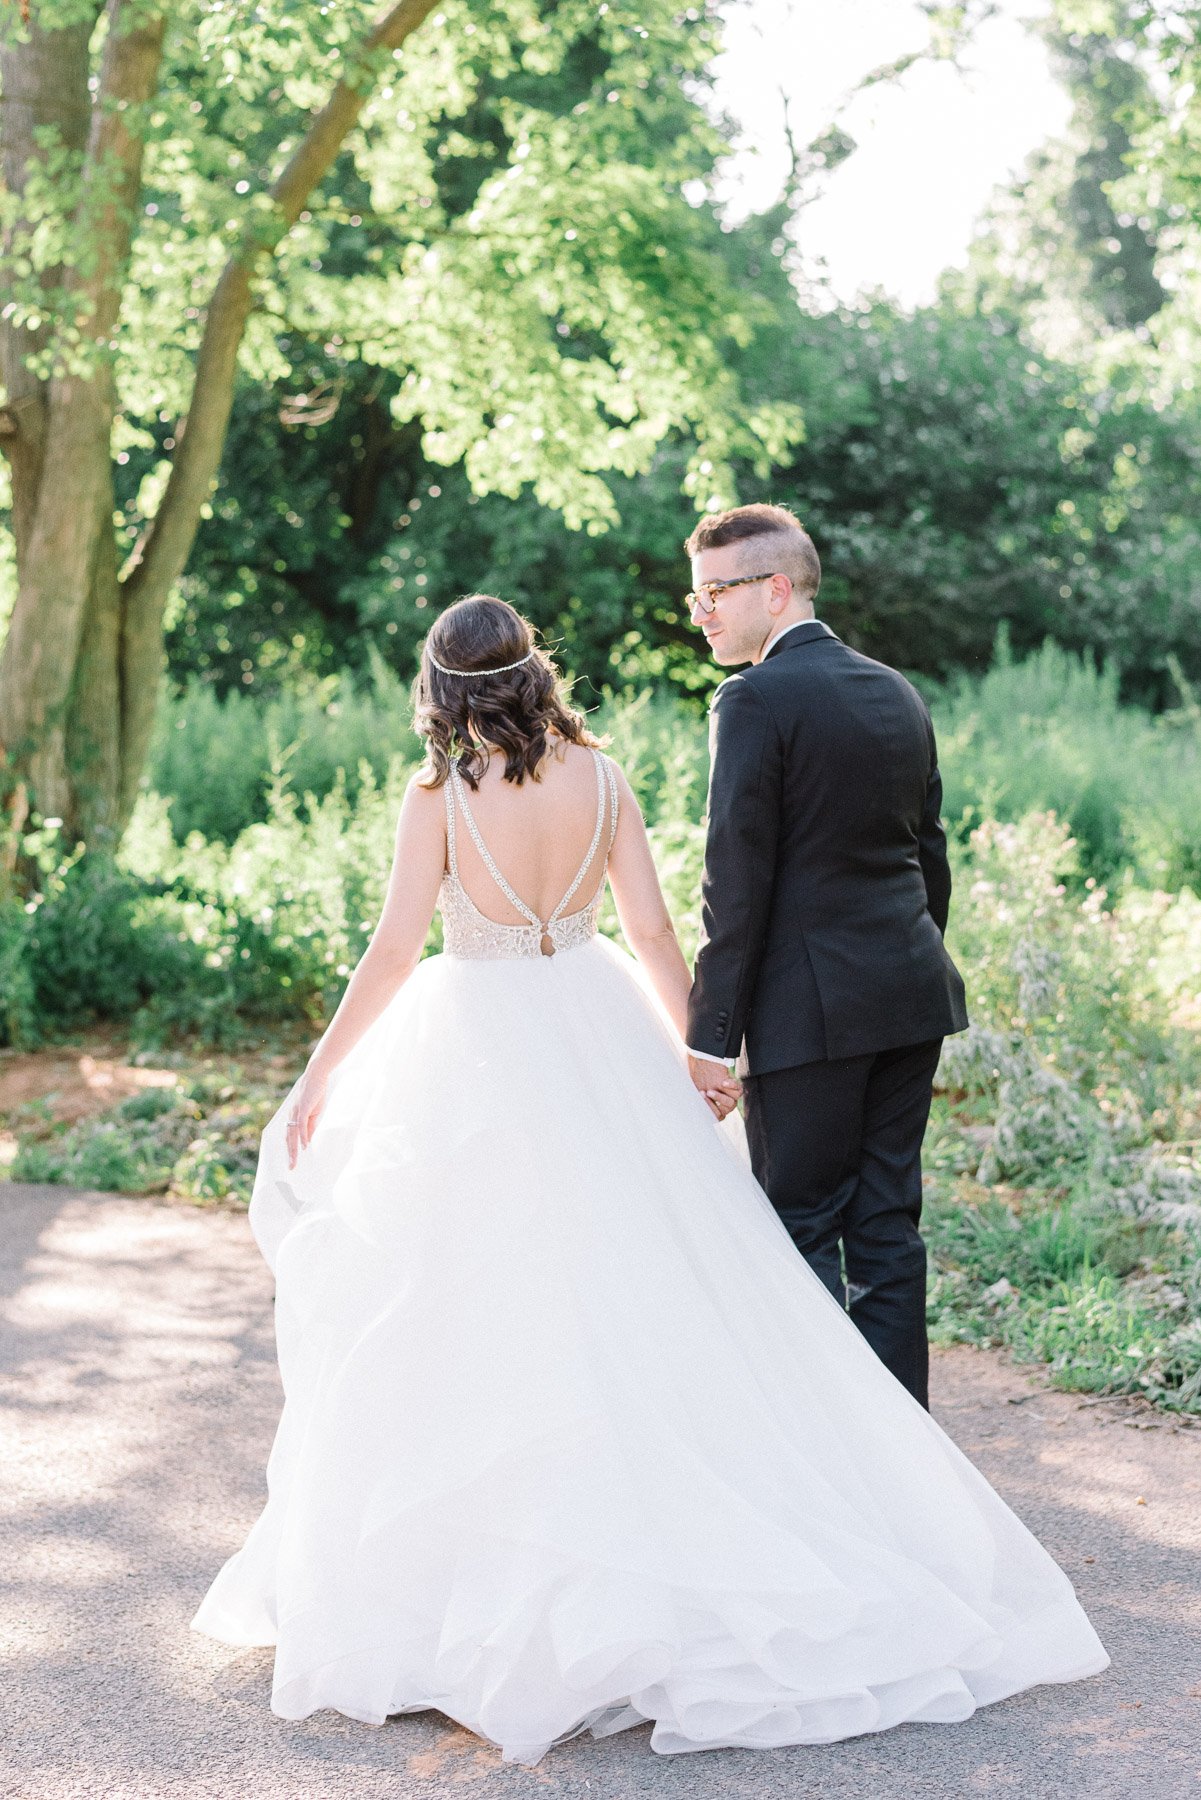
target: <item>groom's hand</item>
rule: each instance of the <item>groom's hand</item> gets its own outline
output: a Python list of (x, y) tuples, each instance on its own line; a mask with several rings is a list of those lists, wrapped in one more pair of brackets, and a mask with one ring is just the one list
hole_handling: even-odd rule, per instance
[(703, 1096), (719, 1120), (723, 1120), (734, 1107), (742, 1092), (742, 1087), (724, 1063), (698, 1058), (689, 1054), (688, 1061), (689, 1072), (694, 1085)]

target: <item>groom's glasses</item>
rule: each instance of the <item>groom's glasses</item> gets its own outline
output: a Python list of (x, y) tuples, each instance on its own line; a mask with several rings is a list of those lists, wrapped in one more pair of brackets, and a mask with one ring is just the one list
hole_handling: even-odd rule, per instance
[(712, 615), (716, 608), (717, 597), (723, 592), (738, 587), (773, 578), (773, 572), (724, 580), (703, 583), (685, 596), (685, 603), (690, 612), (697, 605), (705, 615)]

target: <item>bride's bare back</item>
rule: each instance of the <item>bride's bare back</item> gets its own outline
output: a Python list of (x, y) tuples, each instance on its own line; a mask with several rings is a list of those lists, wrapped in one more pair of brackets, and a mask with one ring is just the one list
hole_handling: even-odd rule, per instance
[[(310, 1060), (297, 1105), (293, 1159), (307, 1144), (321, 1107), (327, 1077), (387, 1005), (420, 962), (449, 863), (447, 796), (442, 786), (427, 787), (415, 776), (407, 790), (398, 821), (395, 852), (379, 923), (332, 1020)], [(537, 780), (505, 782), (503, 756), (494, 755), (475, 792), (463, 789), (483, 843), (511, 889), (546, 924), (567, 894), (598, 830), (597, 760), (589, 748), (555, 739)], [(604, 811), (595, 855), (568, 904), (571, 914), (589, 907), (608, 876), (624, 938), (642, 965), (682, 1040), (684, 1034), (690, 978), (660, 887), (640, 808), (620, 766), (611, 763), (613, 783), (604, 782)], [(455, 829), (460, 886), (475, 910), (498, 925), (528, 927), (529, 921), (498, 887), (468, 829)], [(719, 1117), (733, 1104), (732, 1093), (720, 1098), (706, 1094)], [(609, 845), (616, 788), (616, 832)]]
[[(550, 917), (575, 879), (596, 836), (598, 788), (594, 754), (586, 747), (555, 740), (535, 780), (527, 777), (520, 785), (504, 779), (504, 757), (494, 754), (475, 791), (463, 783), (462, 794), (490, 855), (511, 888), (542, 921)], [(476, 910), (501, 924), (525, 925), (526, 917), (516, 910), (492, 878), (468, 829), (457, 831), (458, 876)], [(604, 881), (611, 805), (606, 792), (602, 830), (592, 861), (570, 902), (572, 912), (589, 906)]]

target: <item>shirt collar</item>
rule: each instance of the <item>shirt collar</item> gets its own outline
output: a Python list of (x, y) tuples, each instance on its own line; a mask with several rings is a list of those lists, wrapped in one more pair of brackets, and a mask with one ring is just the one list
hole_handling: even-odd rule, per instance
[(818, 626), (822, 635), (834, 636), (830, 627), (816, 617), (792, 622), (769, 639), (760, 658), (761, 665), (789, 633), (805, 626)]

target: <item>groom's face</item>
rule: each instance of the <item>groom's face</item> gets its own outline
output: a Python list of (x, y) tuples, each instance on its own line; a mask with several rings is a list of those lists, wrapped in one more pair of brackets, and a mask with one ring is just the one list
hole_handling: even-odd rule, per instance
[[(715, 610), (709, 614), (698, 604), (692, 605), (691, 620), (703, 632), (717, 664), (730, 667), (755, 660), (775, 621), (770, 606), (772, 581), (765, 579), (726, 589), (715, 596)], [(692, 559), (692, 585), (695, 592), (708, 582), (732, 581), (762, 568), (766, 547), (757, 551), (755, 538), (703, 551)]]

